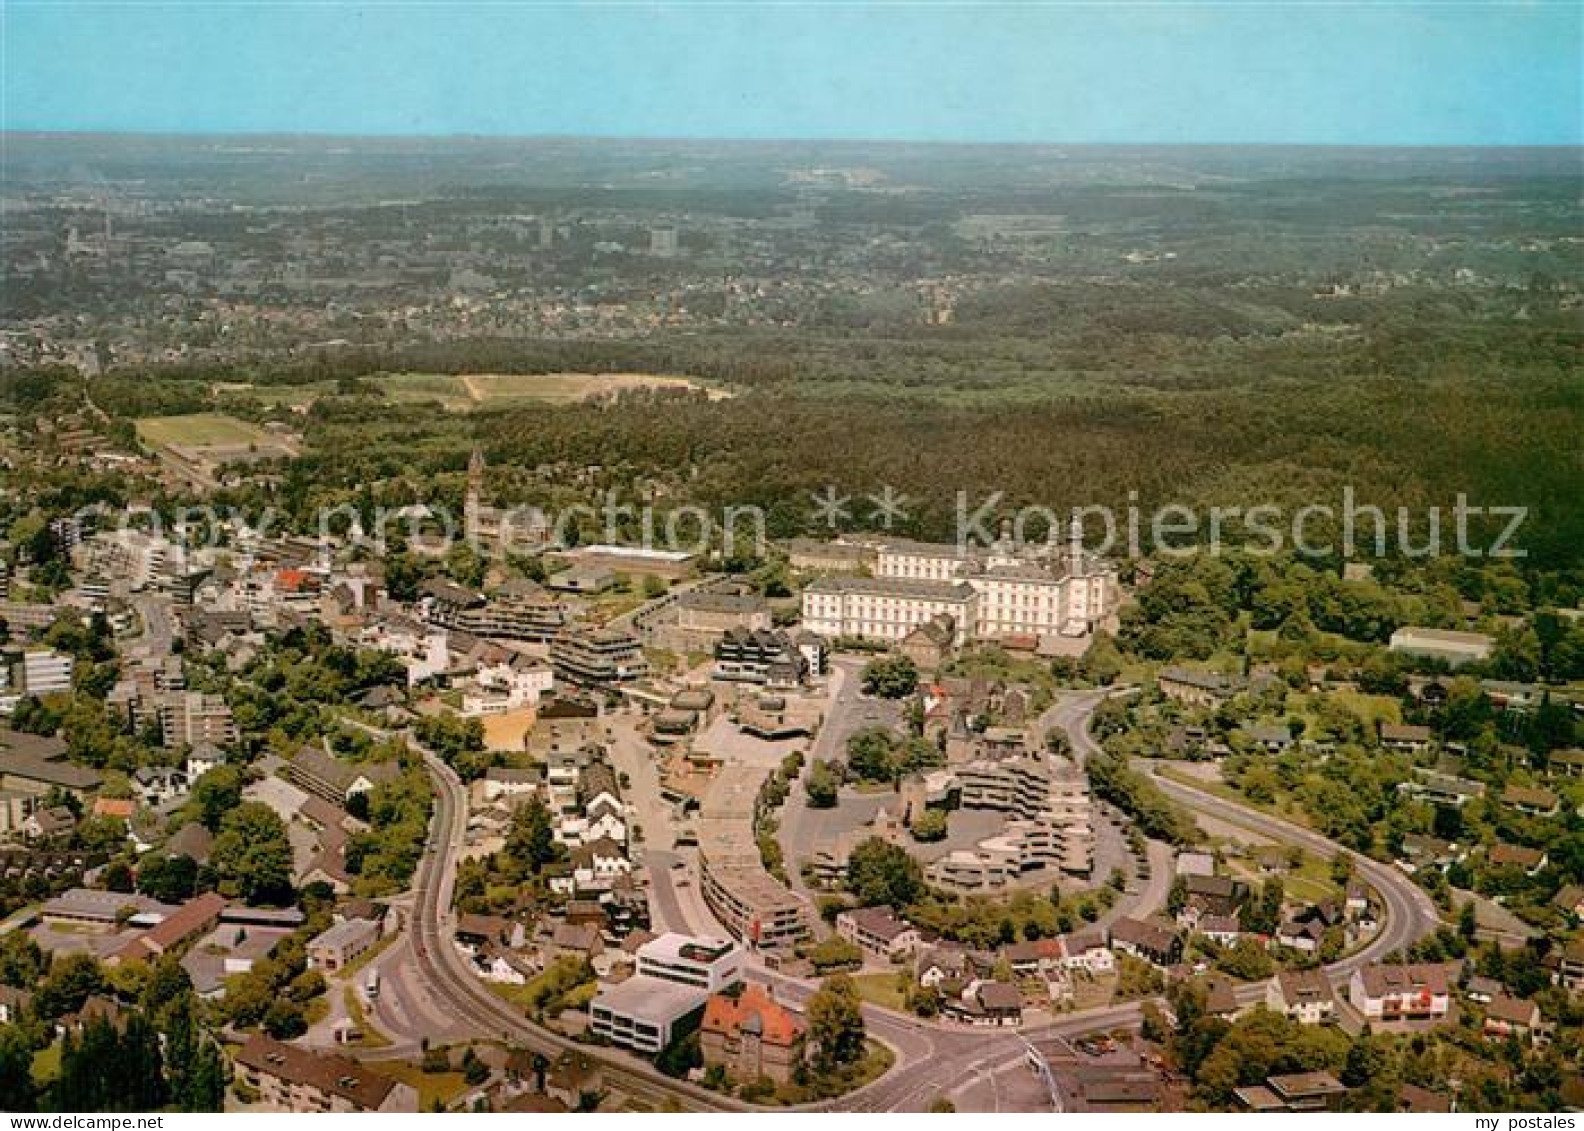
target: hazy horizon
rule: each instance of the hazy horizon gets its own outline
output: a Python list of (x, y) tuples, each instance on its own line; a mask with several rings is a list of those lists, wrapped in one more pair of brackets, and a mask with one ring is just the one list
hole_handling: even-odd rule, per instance
[(393, 141), (479, 143), (570, 142), (698, 145), (964, 148), (971, 149), (1171, 149), (1356, 150), (1535, 151), (1584, 150), (1584, 139), (1562, 142), (1502, 142), (1468, 143), (1226, 141), (1222, 140), (1170, 141), (1105, 141), (965, 139), (936, 139), (895, 137), (748, 136), (664, 134), (520, 133), (515, 134), (392, 132), (345, 132), (330, 130), (231, 129), (203, 130), (0, 128), (0, 137), (43, 139), (142, 139), (183, 141), (241, 139), (296, 141), (384, 142)]
[(1584, 13), (1572, 3), (1423, 5), (1179, 4), (679, 6), (139, 5), (14, 1), (6, 7), (1, 125), (7, 132), (384, 137), (459, 137), (870, 142), (913, 144), (1547, 147), (1584, 145), (1580, 68)]

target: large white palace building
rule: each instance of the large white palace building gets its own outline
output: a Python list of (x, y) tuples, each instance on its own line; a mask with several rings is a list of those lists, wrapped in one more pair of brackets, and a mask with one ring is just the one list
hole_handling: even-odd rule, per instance
[(876, 547), (872, 577), (844, 575), (817, 578), (803, 590), (802, 617), (805, 628), (824, 636), (899, 641), (917, 628), (943, 614), (952, 616), (956, 645), (975, 638), (1084, 636), (1115, 610), (1119, 592), (1116, 567), (1083, 548), (1081, 526), (1073, 522), (1065, 549), (1058, 544), (1015, 545), (1006, 538), (987, 548), (902, 541), (881, 543)]

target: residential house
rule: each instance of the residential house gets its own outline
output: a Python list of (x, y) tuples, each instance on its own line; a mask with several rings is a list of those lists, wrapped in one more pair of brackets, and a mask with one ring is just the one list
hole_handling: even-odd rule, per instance
[(175, 768), (158, 766), (141, 766), (131, 774), (131, 785), (143, 804), (150, 807), (157, 807), (185, 796), (188, 789), (188, 779), (184, 772)]
[(958, 637), (955, 619), (948, 613), (940, 613), (915, 627), (903, 637), (898, 647), (898, 651), (913, 662), (918, 670), (925, 673), (937, 672), (953, 654), (954, 644)]
[(941, 1007), (942, 1015), (958, 1022), (979, 1027), (1009, 1027), (1021, 1024), (1023, 1007), (1022, 994), (1016, 985), (1004, 982), (975, 980), (968, 985), (958, 997), (945, 997)]
[(575, 1110), (581, 1107), (584, 1096), (596, 1096), (604, 1090), (603, 1066), (581, 1050), (567, 1050), (556, 1059), (545, 1076), (544, 1089), (547, 1096), (559, 1101), (569, 1109)]
[(28, 991), (0, 984), (0, 1025), (17, 1024), (31, 1002), (33, 996)]
[(897, 917), (889, 907), (868, 907), (845, 911), (836, 916), (835, 925), (837, 934), (858, 946), (871, 958), (885, 962), (897, 962), (910, 956), (922, 943), (919, 931), (910, 923)]
[(1379, 736), (1382, 745), (1396, 751), (1413, 754), (1422, 753), (1428, 749), (1432, 740), (1432, 732), (1428, 726), (1382, 723), (1379, 729)]
[(1199, 918), (1194, 928), (1200, 934), (1211, 941), (1225, 947), (1235, 946), (1245, 935), (1237, 915), (1204, 915)]
[(1328, 978), (1320, 969), (1294, 971), (1282, 971), (1267, 984), (1266, 1007), (1301, 1024), (1317, 1024), (1330, 1021), (1335, 1016), (1336, 1006), (1335, 993)]
[(504, 917), (465, 912), (459, 916), (454, 936), (457, 943), (465, 950), (475, 953), (485, 945), (495, 945), (514, 949), (522, 946), (527, 936), (522, 924)]
[(1213, 708), (1247, 688), (1246, 681), (1239, 677), (1179, 667), (1167, 667), (1162, 669), (1157, 678), (1157, 685), (1161, 694), (1185, 705), (1204, 708)]
[(1451, 1112), (1452, 1108), (1450, 1101), (1437, 1093), (1413, 1084), (1404, 1083), (1399, 1089), (1397, 1111), (1401, 1113), (1426, 1114), (1446, 1114)]
[(1399, 868), (1411, 875), (1427, 868), (1443, 871), (1453, 863), (1463, 860), (1467, 855), (1454, 844), (1423, 834), (1406, 834), (1402, 839), (1402, 847), (1396, 858)]
[(607, 836), (601, 836), (572, 849), (569, 856), (576, 888), (579, 893), (609, 890), (619, 876), (630, 874), (632, 867), (623, 845)]
[(1570, 748), (1551, 752), (1547, 761), (1546, 771), (1548, 775), (1556, 777), (1584, 777), (1584, 748)]
[(1115, 970), (1115, 956), (1098, 927), (1062, 936), (1063, 966), (1070, 971), (1081, 971), (1093, 975), (1105, 975)]
[(1271, 724), (1260, 724), (1243, 728), (1242, 735), (1245, 741), (1266, 753), (1275, 754), (1281, 753), (1291, 746), (1294, 740), (1289, 729), (1283, 726)]
[(1185, 896), (1185, 906), (1193, 908), (1198, 915), (1234, 916), (1247, 897), (1246, 884), (1227, 876), (1198, 874), (1189, 874), (1182, 877)]
[(1534, 1041), (1542, 1028), (1542, 1018), (1538, 1005), (1531, 1001), (1501, 994), (1492, 998), (1485, 1008), (1486, 1015), (1483, 1031), (1486, 1036), (1500, 1039), (1513, 1038), (1525, 1041)]
[(1323, 942), (1326, 928), (1324, 923), (1316, 917), (1302, 920), (1287, 920), (1278, 927), (1274, 939), (1275, 943), (1304, 954), (1318, 954)]
[(1532, 877), (1544, 868), (1548, 860), (1547, 855), (1543, 850), (1504, 843), (1497, 843), (1490, 848), (1488, 855), (1489, 864), (1494, 868), (1514, 868)]
[(1572, 990), (1584, 990), (1584, 934), (1576, 934), (1557, 952), (1557, 964), (1554, 982)]
[(1064, 970), (1062, 941), (1058, 938), (1025, 941), (1007, 945), (999, 953), (1019, 976), (1049, 975), (1054, 972)]
[(1265, 1084), (1236, 1089), (1234, 1094), (1245, 1110), (1270, 1113), (1287, 1112), (1310, 1112), (1335, 1110), (1347, 1089), (1329, 1072), (1307, 1072), (1267, 1077)]
[(1182, 937), (1171, 929), (1155, 923), (1124, 917), (1112, 925), (1110, 933), (1111, 948), (1115, 951), (1137, 957), (1162, 969), (1172, 966), (1181, 960), (1183, 945)]
[(1561, 888), (1552, 899), (1551, 904), (1575, 919), (1584, 919), (1584, 885), (1570, 884)]
[(1452, 1003), (1447, 968), (1441, 964), (1421, 964), (1395, 965), (1374, 963), (1354, 971), (1349, 981), (1348, 1002), (1371, 1024), (1399, 1022), (1438, 1022), (1446, 1019)]
[(1460, 808), (1471, 800), (1483, 797), (1487, 788), (1484, 783), (1415, 766), (1413, 780), (1403, 782), (1398, 785), (1399, 792), (1445, 807)]
[(1509, 785), (1502, 794), (1502, 802), (1530, 816), (1553, 816), (1559, 811), (1561, 803), (1559, 797), (1549, 789)]
[(401, 774), (396, 762), (347, 762), (334, 757), (318, 746), (304, 745), (286, 767), (286, 775), (289, 780), (303, 789), (337, 806), (343, 806), (354, 793), (371, 791), (377, 785), (395, 781)]
[(1464, 988), (1464, 993), (1470, 1001), (1483, 1005), (1488, 1004), (1497, 997), (1505, 994), (1505, 988), (1498, 980), (1476, 975), (1469, 978)]
[(915, 974), (920, 985), (929, 988), (938, 988), (945, 984), (965, 981), (972, 977), (975, 966), (972, 955), (962, 947), (951, 944), (944, 944), (918, 951), (915, 963)]
[(21, 832), (24, 838), (31, 841), (49, 841), (70, 836), (77, 824), (77, 819), (70, 809), (63, 806), (35, 809), (21, 824)]
[(555, 925), (542, 949), (551, 959), (570, 956), (586, 958), (592, 961), (603, 952), (603, 941), (598, 927), (591, 923), (575, 924), (563, 922)]

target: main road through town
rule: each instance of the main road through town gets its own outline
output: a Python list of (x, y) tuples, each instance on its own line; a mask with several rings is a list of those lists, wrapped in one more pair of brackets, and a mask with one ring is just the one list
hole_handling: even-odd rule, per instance
[[(409, 944), (413, 963), (433, 997), (482, 1037), (511, 1043), (553, 1058), (566, 1051), (579, 1050), (602, 1063), (606, 1081), (631, 1096), (652, 1104), (673, 1100), (688, 1108), (715, 1111), (745, 1110), (747, 1104), (660, 1073), (647, 1062), (617, 1050), (581, 1044), (529, 1021), (517, 1008), (494, 994), (476, 977), (454, 944), (455, 918), (451, 908), (457, 860), (463, 845), (466, 809), (465, 787), (452, 769), (408, 734), (404, 738), (420, 752), (435, 789), (435, 804), (429, 835), (415, 879)], [(370, 1058), (379, 1060), (379, 1049)]]

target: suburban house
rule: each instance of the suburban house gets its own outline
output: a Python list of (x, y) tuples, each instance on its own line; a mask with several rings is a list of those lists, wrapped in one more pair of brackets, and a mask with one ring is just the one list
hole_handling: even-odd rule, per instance
[(1542, 1026), (1542, 1017), (1538, 1006), (1532, 1001), (1517, 998), (1504, 994), (1498, 994), (1485, 1007), (1486, 1014), (1483, 1031), (1487, 1037), (1502, 1039), (1510, 1037), (1528, 1041), (1534, 1040)]
[(975, 980), (968, 985), (958, 997), (946, 997), (941, 1006), (942, 1016), (970, 1025), (984, 1027), (1002, 1027), (1015, 1026), (1021, 1023), (1023, 1005), (1021, 992), (1016, 985), (1004, 982)]
[(1098, 928), (1061, 936), (1064, 966), (1068, 971), (1079, 970), (1095, 975), (1110, 973), (1115, 967), (1115, 957)]
[(1427, 726), (1387, 723), (1381, 723), (1379, 731), (1380, 743), (1389, 749), (1409, 753), (1421, 753), (1429, 748), (1432, 738), (1431, 730)]
[(1355, 970), (1350, 980), (1348, 991), (1349, 1003), (1370, 1023), (1409, 1022), (1438, 1022), (1446, 1019), (1451, 1003), (1451, 999), (1447, 968), (1441, 964), (1388, 965), (1376, 963)]
[(1180, 962), (1183, 949), (1183, 939), (1174, 931), (1156, 924), (1125, 917), (1118, 920), (1111, 928), (1111, 946), (1114, 951), (1134, 956), (1163, 969)]
[(910, 956), (921, 944), (921, 935), (912, 924), (895, 916), (889, 907), (869, 907), (844, 911), (836, 917), (835, 925), (838, 935), (863, 949), (866, 955), (885, 962), (895, 962)]
[(1509, 785), (1502, 794), (1502, 802), (1530, 816), (1553, 816), (1559, 811), (1561, 803), (1559, 797), (1549, 789)]
[(1265, 1084), (1236, 1089), (1234, 1094), (1243, 1108), (1250, 1111), (1271, 1113), (1286, 1112), (1312, 1112), (1333, 1110), (1347, 1090), (1334, 1076), (1325, 1072), (1307, 1072), (1267, 1077)]
[(1523, 846), (1504, 843), (1498, 843), (1489, 848), (1488, 859), (1491, 866), (1497, 868), (1514, 868), (1530, 876), (1537, 874), (1547, 864), (1547, 854), (1541, 850)]
[(1282, 971), (1267, 984), (1266, 1007), (1301, 1024), (1317, 1024), (1329, 1021), (1335, 1015), (1336, 1005), (1335, 993), (1326, 975), (1320, 970)]

